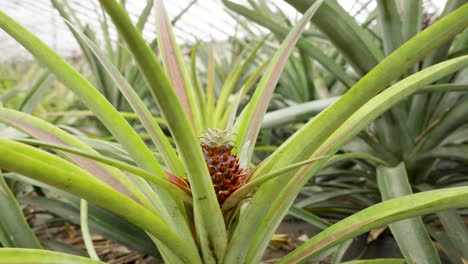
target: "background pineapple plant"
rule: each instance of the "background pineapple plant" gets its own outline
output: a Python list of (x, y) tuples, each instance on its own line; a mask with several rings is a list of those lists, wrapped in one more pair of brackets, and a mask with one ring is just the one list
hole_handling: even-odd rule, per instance
[[(342, 155), (348, 157), (335, 166), (330, 166), (317, 174), (307, 187), (317, 192), (304, 191), (305, 199), (300, 201), (292, 214), (323, 229), (323, 223), (305, 216), (311, 211), (330, 217), (329, 212), (338, 212), (333, 217), (342, 217), (359, 211), (383, 200), (430, 189), (445, 188), (453, 184), (466, 185), (466, 155), (459, 155), (465, 150), (466, 138), (460, 134), (466, 134), (466, 110), (460, 110), (466, 103), (466, 68), (444, 79), (438, 80), (419, 93), (410, 97), (381, 116), (342, 149)], [(439, 218), (429, 219), (423, 223), (419, 217), (390, 227), (404, 256), (409, 260), (411, 252), (419, 251), (419, 262), (430, 262), (438, 257), (429, 234), (442, 246), (443, 251), (455, 264), (467, 259), (466, 252), (467, 244), (459, 241), (468, 239), (468, 231), (463, 222), (466, 212), (461, 210), (438, 214)], [(421, 2), (376, 1), (379, 14), (376, 23), (370, 26), (371, 16), (365, 23), (366, 29), (372, 32), (375, 38), (367, 44), (371, 49), (374, 43), (379, 43), (383, 49), (381, 53), (387, 56), (402, 45), (410, 32), (416, 33), (425, 29), (435, 21), (434, 16), (430, 19)], [(461, 47), (467, 44), (466, 31), (452, 41), (451, 44), (432, 52), (431, 55), (421, 60), (411, 72), (420, 71), (459, 52)], [(256, 20), (251, 17), (256, 13), (268, 13), (272, 16), (278, 14), (261, 5), (251, 6), (252, 10), (225, 0), (228, 7), (258, 24), (267, 27), (273, 31), (282, 25), (269, 24), (262, 20)], [(357, 58), (353, 59), (350, 53), (351, 49), (360, 47), (341, 47), (337, 45), (334, 52), (347, 56), (348, 62), (363, 66)], [(449, 1), (440, 16), (446, 15), (462, 5), (464, 1)], [(325, 73), (324, 79), (329, 79), (327, 92), (331, 93), (342, 85)], [(287, 1), (301, 11), (312, 1)], [(326, 21), (317, 16), (312, 19), (323, 30), (328, 26)], [(432, 226), (441, 222), (447, 232), (437, 231)], [(292, 119), (286, 127), (292, 130), (300, 120)], [(296, 105), (289, 107), (292, 117), (300, 108)], [(331, 41), (340, 42), (339, 36), (328, 35)], [(444, 88), (438, 93), (430, 88)], [(341, 197), (345, 202), (340, 203), (335, 201)], [(408, 17), (415, 14), (410, 12), (420, 13), (417, 17)], [(303, 110), (307, 112), (307, 105), (303, 103)], [(369, 50), (368, 54), (378, 54)], [(316, 110), (311, 108), (310, 115)], [(330, 7), (338, 7), (331, 3)]]

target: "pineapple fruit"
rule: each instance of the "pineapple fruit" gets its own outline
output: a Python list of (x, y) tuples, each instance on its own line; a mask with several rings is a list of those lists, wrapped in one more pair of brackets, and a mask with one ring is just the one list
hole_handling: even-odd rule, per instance
[(201, 146), (204, 156), (212, 181), (217, 197), (218, 201), (221, 206), (229, 195), (244, 185), (247, 175), (245, 169), (240, 167), (237, 156), (231, 152), (233, 148), (232, 141), (232, 133), (228, 130), (212, 129), (208, 129), (202, 133), (204, 134), (201, 138)]

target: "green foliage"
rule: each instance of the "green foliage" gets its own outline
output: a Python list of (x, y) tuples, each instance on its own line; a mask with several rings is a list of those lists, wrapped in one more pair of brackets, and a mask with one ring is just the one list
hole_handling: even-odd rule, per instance
[[(449, 54), (450, 44), (445, 44), (431, 53), (415, 45), (427, 37), (435, 41), (442, 40), (444, 33), (439, 34), (436, 28), (443, 25), (442, 21), (450, 16), (443, 17), (428, 29), (419, 33), (421, 22), (417, 19), (422, 7), (420, 3), (405, 3), (403, 18), (412, 21), (400, 23), (397, 2), (378, 1), (377, 25), (373, 27), (368, 26), (374, 17), (370, 16), (368, 21), (363, 25), (371, 33), (372, 37), (358, 28), (355, 21), (347, 14), (334, 15), (333, 24), (329, 18), (332, 13), (339, 13), (343, 10), (331, 1), (323, 5), (311, 21), (336, 46), (331, 49), (345, 58), (345, 67), (352, 68), (359, 74), (366, 73), (365, 67), (373, 60), (358, 61), (377, 53), (387, 54), (381, 62), (360, 79), (352, 89), (339, 98), (335, 104), (325, 110), (303, 127), (300, 121), (316, 115), (315, 105), (319, 106), (324, 100), (312, 101), (266, 113), (265, 128), (284, 126), (298, 131), (294, 136), (283, 139), (289, 144), (282, 144), (263, 164), (266, 170), (284, 165), (302, 159), (315, 157), (329, 153), (319, 151), (328, 142), (332, 142), (329, 147), (341, 145), (341, 141), (351, 141), (341, 149), (345, 155), (351, 155), (348, 161), (344, 158), (335, 166), (318, 171), (320, 164), (301, 172), (304, 178), (300, 181), (289, 180), (294, 175), (285, 176), (284, 182), (278, 177), (275, 192), (267, 187), (268, 183), (258, 191), (252, 202), (265, 209), (271, 202), (269, 197), (283, 189), (288, 180), (292, 187), (283, 191), (284, 195), (276, 195), (278, 207), (287, 208), (297, 193), (290, 194), (298, 185), (305, 184), (316, 190), (323, 190), (320, 196), (327, 199), (321, 200), (316, 192), (309, 192), (310, 203), (297, 203), (305, 210), (314, 210), (334, 198), (342, 191), (358, 206), (326, 208), (328, 210), (350, 214), (380, 201), (375, 192), (365, 192), (376, 187), (376, 168), (384, 162), (391, 167), (401, 162), (405, 162), (410, 183), (415, 187), (424, 182), (436, 188), (449, 186), (437, 184), (440, 172), (453, 175), (459, 185), (466, 185), (466, 177), (461, 176), (465, 170), (463, 149), (467, 139), (461, 139), (455, 143), (445, 140), (453, 133), (463, 133), (463, 126), (466, 122), (466, 89), (451, 92), (449, 87), (467, 84), (462, 77), (464, 70), (457, 70), (445, 78), (437, 77), (426, 82), (427, 88), (419, 87), (415, 96), (404, 95), (399, 103), (379, 117), (369, 114), (370, 109), (363, 106), (357, 112), (352, 105), (369, 100), (363, 98), (385, 89), (390, 90), (397, 85), (387, 88), (391, 80), (396, 81), (436, 63), (435, 56), (439, 62), (452, 58)], [(225, 0), (226, 6), (255, 23), (274, 31), (269, 20), (260, 16), (254, 17), (255, 12), (275, 14), (265, 6), (252, 4), (252, 10)], [(261, 228), (245, 230), (244, 240), (254, 236), (248, 232), (263, 232), (265, 238), (279, 223), (272, 222), (284, 211), (272, 206), (257, 226)], [(359, 113), (378, 120), (356, 129), (366, 129), (355, 137), (351, 130), (339, 130), (354, 118), (349, 118), (344, 124), (338, 121), (344, 116)], [(454, 14), (466, 7), (459, 0), (448, 3), (443, 15)], [(286, 1), (302, 13), (313, 1)], [(321, 136), (322, 128), (333, 129), (341, 125), (333, 137)], [(456, 47), (462, 43), (466, 46), (465, 31), (459, 37), (449, 41)], [(258, 209), (248, 218), (249, 210), (247, 207), (245, 221), (253, 222), (259, 217)], [(239, 245), (254, 256), (259, 249), (247, 244)], [(419, 245), (414, 242), (412, 246), (401, 245), (402, 251), (413, 252)], [(355, 153), (367, 153), (368, 157), (361, 161), (351, 157)], [(428, 235), (416, 237), (421, 244), (428, 243)], [(364, 119), (356, 120), (347, 128), (356, 127)], [(438, 94), (431, 87), (445, 87)], [(434, 259), (434, 254), (427, 252), (427, 259)], [(413, 64), (425, 56), (424, 63)], [(264, 187), (265, 191), (263, 200), (259, 194)], [(463, 254), (458, 253), (457, 260), (464, 259)], [(380, 46), (384, 47), (383, 51), (373, 52)], [(321, 141), (326, 141), (319, 146), (313, 144)], [(366, 45), (358, 43), (367, 38)], [(459, 231), (460, 236), (465, 236), (465, 231)], [(255, 173), (264, 173), (260, 167)], [(415, 159), (418, 154), (425, 159)], [(457, 31), (467, 28), (461, 25)], [(311, 55), (325, 67), (322, 61)], [(310, 34), (308, 39), (313, 39), (314, 35)], [(308, 38), (302, 35), (303, 42)], [(407, 262), (412, 261), (408, 255)], [(408, 42), (403, 43), (402, 37)], [(361, 190), (362, 194), (354, 193)], [(315, 174), (315, 178), (308, 181)]]
[[(250, 2), (252, 9), (223, 0), (227, 7), (269, 29), (281, 43), (275, 51), (267, 50), (268, 35), (253, 46), (245, 44), (238, 60), (231, 56), (231, 66), (217, 65), (213, 46), (209, 47), (206, 56), (197, 55), (205, 46), (197, 44), (193, 50), (188, 69), (172, 31), (172, 25), (160, 0), (155, 1), (158, 39), (149, 45), (142, 37), (141, 33), (154, 2), (149, 1), (135, 26), (122, 5), (113, 0), (100, 0), (103, 12), (100, 17), (105, 35), (103, 44), (97, 43), (92, 31), (78, 20), (65, 1), (54, 0), (53, 4), (66, 20), (81, 48), (95, 79), (85, 77), (31, 33), (0, 11), (0, 27), (32, 53), (51, 72), (44, 72), (16, 110), (0, 107), (0, 122), (18, 130), (0, 138), (0, 168), (46, 190), (53, 190), (68, 198), (76, 216), (80, 207), (81, 224), (88, 254), (96, 259), (88, 228), (96, 225), (96, 215), (120, 225), (114, 230), (128, 230), (114, 239), (124, 242), (134, 241), (128, 237), (131, 228), (140, 228), (137, 240), (148, 242), (146, 233), (167, 263), (259, 263), (272, 236), (286, 214), (294, 215), (324, 230), (282, 259), (280, 263), (303, 262), (376, 227), (389, 224), (408, 263), (414, 260), (409, 252), (418, 251), (417, 262), (439, 262), (421, 215), (437, 213), (447, 231), (444, 243), (466, 244), (465, 228), (455, 209), (468, 206), (468, 190), (460, 162), (465, 161), (467, 108), (466, 81), (462, 75), (468, 64), (468, 57), (459, 52), (467, 42), (468, 4), (449, 3), (444, 17), (420, 33), (420, 20), (404, 14), (411, 24), (400, 23), (397, 2), (378, 1), (378, 29), (361, 26), (334, 1), (286, 1), (305, 15), (292, 27), (275, 21), (267, 5)], [(237, 154), (242, 166), (248, 168), (249, 176), (247, 183), (231, 195), (222, 206), (218, 202), (198, 140), (206, 128), (233, 129)], [(62, 128), (32, 115), (49, 85), (52, 72), (100, 121), (115, 141), (87, 137), (69, 126)], [(0, 263), (26, 263), (34, 257), (36, 262), (100, 263), (96, 261), (52, 252), (23, 249), (0, 249)], [(355, 198), (361, 203), (342, 210), (352, 215), (333, 225), (306, 210), (317, 204), (342, 196)], [(0, 223), (0, 243), (15, 229), (8, 224), (14, 219), (23, 224), (24, 239), (35, 240), (10, 193), (3, 198), (12, 217)], [(432, 173), (446, 158), (461, 161), (455, 165), (456, 173), (436, 180)], [(292, 135), (273, 141), (265, 128), (295, 125)], [(255, 151), (256, 142), (281, 144), (256, 167), (257, 161), (264, 158)], [(71, 209), (42, 197), (31, 202), (47, 205), (52, 210)], [(320, 194), (309, 187), (310, 198), (292, 205), (298, 195), (312, 184), (319, 186)], [(119, 33), (118, 44), (109, 42), (109, 16)], [(330, 52), (324, 52), (314, 45), (315, 36), (325, 39)], [(206, 58), (206, 77), (202, 81), (196, 58)], [(453, 259), (464, 260), (462, 246), (450, 251)], [(349, 244), (345, 244), (334, 253), (338, 262)], [(406, 4), (408, 12), (421, 13), (420, 6)], [(321, 33), (308, 29), (301, 35), (310, 19)], [(401, 263), (401, 259), (386, 259), (375, 263)], [(135, 122), (126, 120), (122, 111), (129, 111)], [(254, 60), (263, 52), (272, 59)], [(161, 62), (151, 49), (157, 46)], [(409, 235), (411, 243), (406, 243), (404, 235)], [(321, 112), (306, 123), (301, 122)], [(156, 122), (155, 112), (163, 122)], [(28, 247), (26, 242), (14, 246)], [(451, 53), (452, 42), (457, 52)], [(147, 245), (137, 250), (149, 250)], [(437, 233), (429, 228), (429, 234)]]

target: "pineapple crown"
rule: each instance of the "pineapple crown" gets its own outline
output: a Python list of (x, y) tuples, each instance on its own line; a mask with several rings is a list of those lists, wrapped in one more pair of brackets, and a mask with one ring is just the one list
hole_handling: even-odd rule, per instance
[(210, 146), (215, 147), (213, 146), (229, 145), (233, 142), (232, 138), (233, 134), (231, 130), (229, 129), (223, 129), (225, 130), (214, 128), (216, 129), (208, 129), (204, 131), (203, 132), (203, 136), (199, 138), (201, 139), (201, 143)]

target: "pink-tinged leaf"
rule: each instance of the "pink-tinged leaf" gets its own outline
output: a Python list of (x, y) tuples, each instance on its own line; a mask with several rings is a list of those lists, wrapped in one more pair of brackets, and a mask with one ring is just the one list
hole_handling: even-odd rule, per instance
[(215, 80), (216, 75), (215, 68), (216, 68), (214, 56), (214, 49), (213, 44), (209, 44), (209, 48), (207, 76), (206, 95), (206, 110), (205, 119), (206, 117), (205, 123), (208, 128), (216, 127), (217, 118), (213, 118), (212, 114), (215, 108), (215, 86), (216, 82)]
[[(58, 128), (41, 120), (43, 124), (47, 124), (47, 130), (42, 126), (38, 125), (38, 118), (13, 110), (4, 108), (0, 108), (0, 121), (12, 126), (38, 139), (58, 144), (70, 146), (73, 144), (77, 147), (84, 148), (89, 151), (93, 151), (91, 147), (86, 148), (84, 144), (77, 139)], [(78, 155), (64, 152), (62, 154), (73, 161), (78, 165), (86, 170), (116, 190), (130, 197), (134, 198), (128, 189), (123, 185), (122, 181), (126, 176), (115, 170), (91, 160)]]
[(438, 190), (422, 192), (388, 200), (377, 204), (360, 211), (338, 222), (316, 235), (308, 241), (281, 259), (278, 263), (284, 264), (297, 263), (306, 263), (308, 259), (321, 253), (332, 247), (369, 230), (412, 217), (433, 213), (449, 209), (460, 208), (465, 208), (468, 204), (468, 187), (464, 186), (460, 187), (455, 187)]
[[(238, 135), (237, 142), (237, 148), (241, 150), (246, 142), (255, 142), (264, 116), (273, 93), (286, 62), (302, 32), (310, 19), (320, 6), (323, 0), (319, 0), (310, 7), (298, 23), (288, 35), (283, 42), (278, 50), (273, 57), (258, 85), (252, 99), (244, 111), (242, 118), (238, 119), (235, 127)], [(255, 144), (250, 144), (247, 153), (247, 157), (248, 161), (252, 155)]]
[(69, 25), (76, 33), (77, 37), (81, 38), (91, 51), (101, 63), (111, 78), (125, 97), (125, 98), (137, 115), (139, 119), (150, 136), (153, 142), (157, 147), (164, 161), (170, 170), (177, 175), (185, 175), (185, 170), (182, 163), (178, 157), (175, 151), (162, 130), (142, 100), (138, 96), (126, 79), (122, 75), (93, 43), (81, 32), (77, 28), (70, 24)]
[(174, 183), (180, 186), (184, 187), (188, 187), (188, 186), (187, 182), (184, 181), (180, 178), (168, 172), (166, 172), (166, 174), (169, 180)]
[(199, 135), (201, 128), (201, 118), (199, 109), (189, 75), (186, 69), (181, 53), (174, 36), (171, 25), (164, 7), (162, 0), (157, 0), (155, 5), (156, 13), (156, 22), (158, 38), (158, 42), (161, 52), (160, 54), (162, 58), (165, 69), (171, 83), (190, 121), (195, 132)]
[[(223, 259), (228, 240), (224, 221), (203, 156), (202, 151), (197, 140), (198, 132), (194, 131), (180, 103), (174, 90), (160, 64), (152, 55), (147, 44), (139, 32), (134, 29), (131, 19), (122, 7), (113, 0), (98, 0), (112, 19), (128, 46), (145, 77), (151, 91), (158, 104), (160, 111), (166, 119), (168, 126), (174, 139), (180, 157), (186, 169), (193, 195), (193, 217), (196, 223), (196, 240), (200, 242), (198, 246), (205, 262), (215, 262)], [(180, 230), (179, 235), (192, 243), (195, 239), (189, 229), (187, 233), (184, 227), (188, 227), (185, 217), (180, 224), (174, 226), (175, 229)], [(171, 216), (180, 211), (180, 208), (172, 209), (166, 211)]]
[[(180, 184), (182, 181), (174, 175), (168, 172), (163, 173), (166, 176), (157, 176), (147, 171), (135, 166), (122, 161), (107, 157), (100, 154), (69, 146), (56, 144), (47, 141), (21, 138), (22, 139), (16, 139), (16, 141), (30, 145), (46, 148), (78, 155), (85, 158), (113, 167), (122, 171), (128, 172), (137, 177), (130, 177), (128, 178), (137, 186), (142, 186), (142, 184), (150, 182), (164, 189), (176, 198), (189, 204), (192, 204), (191, 190), (188, 188), (188, 184)], [(152, 190), (151, 188), (141, 188), (142, 192), (151, 196), (148, 192)], [(141, 179), (137, 181), (138, 176)], [(143, 179), (147, 181), (140, 181)]]

